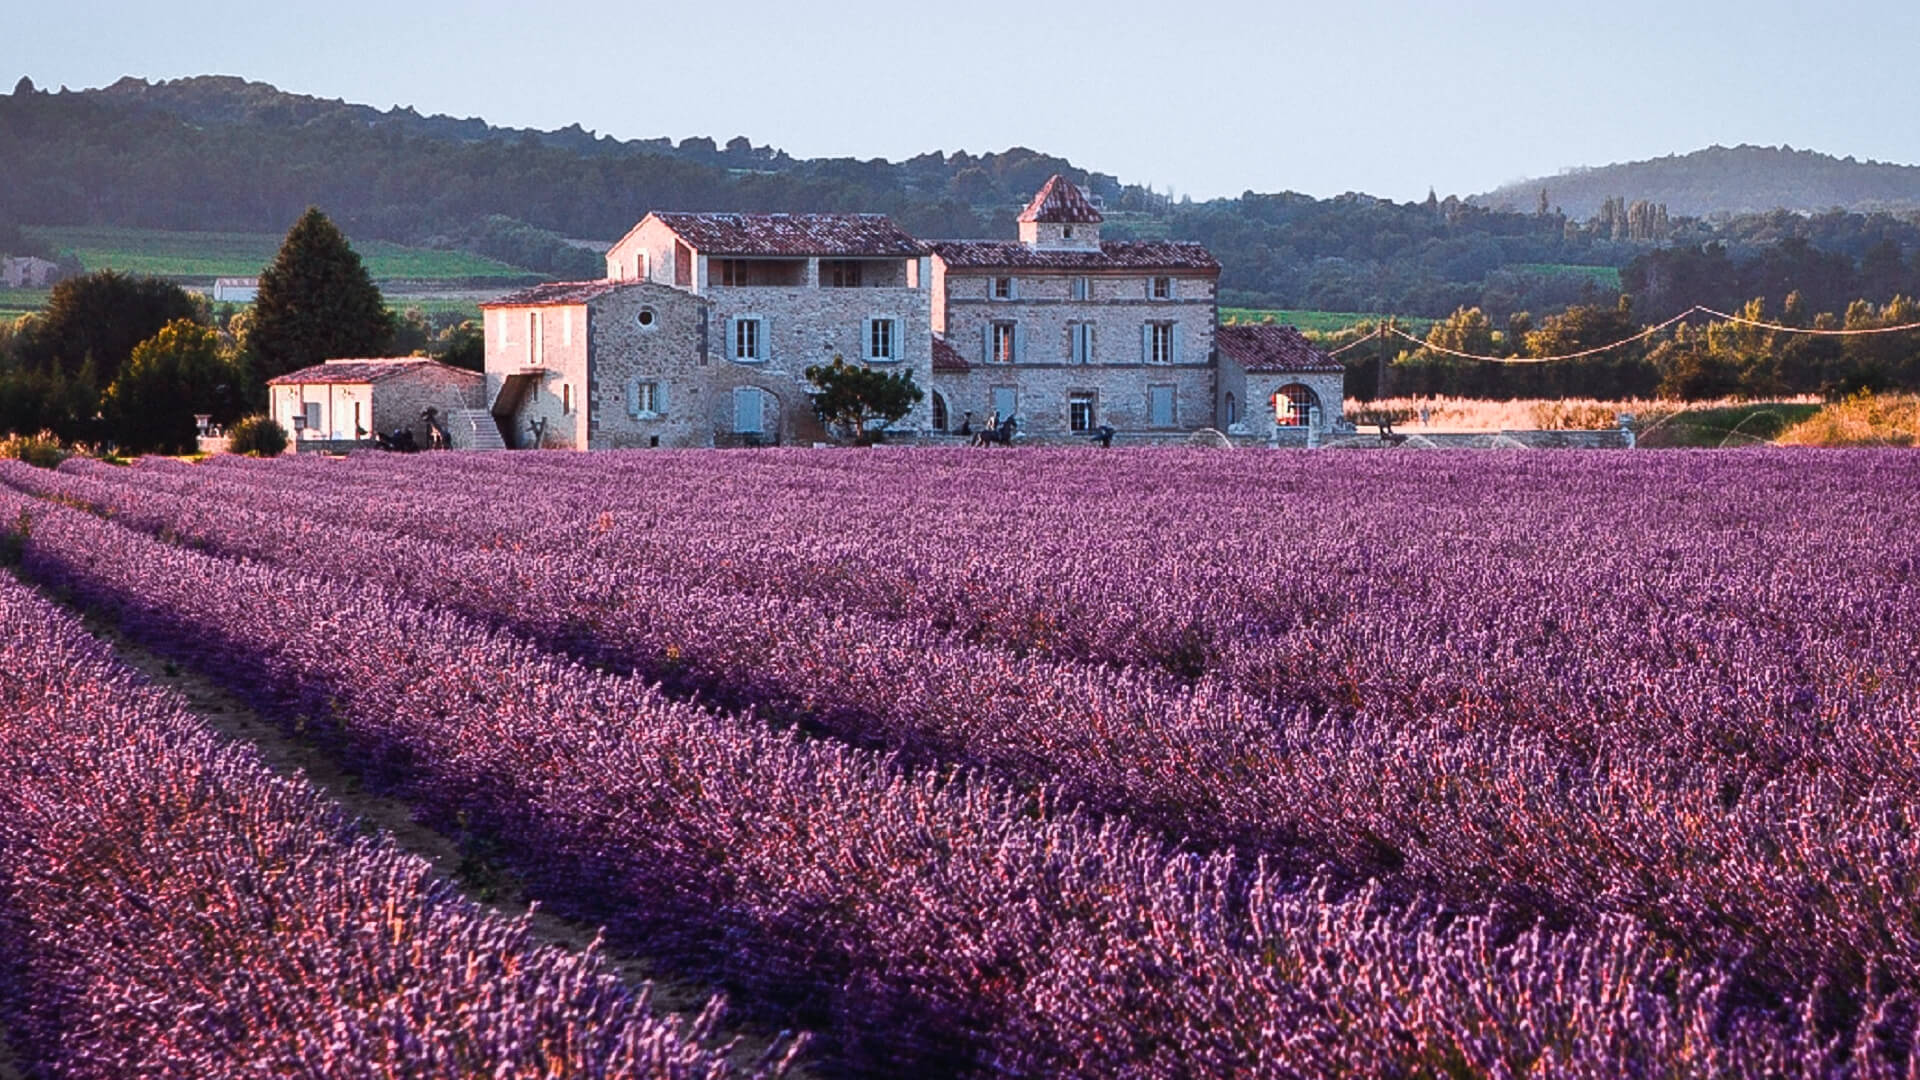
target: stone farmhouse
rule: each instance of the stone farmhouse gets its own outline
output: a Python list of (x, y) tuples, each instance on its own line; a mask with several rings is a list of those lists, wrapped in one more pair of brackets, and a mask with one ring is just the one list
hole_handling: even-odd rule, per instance
[[(344, 451), (367, 443), (376, 434), (408, 428), (419, 445), (428, 446), (433, 433), (421, 414), (432, 407), (441, 426), (456, 447), (478, 448), (483, 444), (474, 440), (470, 416), (484, 405), (484, 378), (478, 373), (419, 357), (366, 359), (335, 359), (268, 380), (269, 413), (291, 436), (296, 451)], [(481, 432), (497, 448), (500, 442), (489, 427)]]
[(1110, 426), (1125, 439), (1172, 442), (1205, 427), (1281, 445), (1311, 445), (1340, 421), (1341, 368), (1289, 327), (1220, 327), (1216, 292), (1221, 265), (1198, 243), (1103, 241), (1101, 212), (1075, 184), (1055, 175), (1020, 216), (1018, 240), (921, 242), (882, 215), (651, 213), (607, 252), (605, 280), (541, 285), (484, 304), (487, 408), (508, 446), (586, 449), (810, 443), (828, 436), (812, 412), (805, 368), (835, 359), (909, 373), (928, 396), (895, 430), (935, 435), (963, 433), (1012, 416), (1024, 437), (1079, 440)]
[(52, 261), (32, 256), (0, 257), (0, 287), (13, 288), (46, 288), (58, 278), (58, 265)]

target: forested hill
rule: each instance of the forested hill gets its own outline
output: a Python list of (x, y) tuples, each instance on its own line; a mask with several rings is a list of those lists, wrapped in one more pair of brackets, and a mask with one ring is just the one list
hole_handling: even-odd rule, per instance
[(1527, 211), (1537, 210), (1543, 189), (1550, 205), (1579, 220), (1601, 213), (1608, 199), (1664, 204), (1672, 215), (1695, 217), (1766, 212), (1780, 209), (1812, 214), (1837, 208), (1852, 211), (1920, 209), (1920, 167), (1840, 158), (1812, 151), (1744, 145), (1732, 148), (1718, 147), (1645, 161), (1574, 170), (1558, 176), (1509, 184), (1471, 201), (1488, 207)]
[[(35, 226), (109, 226), (196, 232), (280, 234), (310, 206), (319, 206), (353, 238), (466, 250), (557, 278), (599, 274), (603, 263), (569, 239), (611, 242), (651, 209), (879, 213), (926, 239), (1014, 235), (1017, 212), (1052, 173), (1065, 173), (1104, 200), (1109, 239), (1189, 239), (1207, 244), (1224, 266), (1220, 293), (1227, 306), (1445, 317), (1461, 306), (1479, 306), (1494, 318), (1612, 300), (1624, 269), (1656, 249), (1723, 245), (1735, 269), (1760, 265), (1769, 297), (1788, 289), (1838, 296), (1856, 288), (1870, 250), (1880, 247), (1876, 267), (1912, 268), (1920, 253), (1920, 214), (1762, 215), (1725, 222), (1694, 221), (1644, 202), (1636, 189), (1605, 186), (1607, 210), (1588, 216), (1572, 199), (1554, 196), (1567, 213), (1537, 211), (1537, 190), (1515, 210), (1493, 209), (1450, 197), (1405, 204), (1353, 193), (1324, 199), (1286, 192), (1187, 203), (1036, 150), (929, 152), (907, 160), (801, 159), (742, 139), (616, 140), (573, 126), (546, 133), (297, 95), (237, 78), (203, 77), (155, 83), (129, 78), (99, 90), (45, 92), (25, 80), (0, 98), (0, 254), (30, 253)], [(1761, 256), (1778, 246), (1787, 258), (1761, 265)], [(1876, 269), (1872, 281), (1899, 279)]]

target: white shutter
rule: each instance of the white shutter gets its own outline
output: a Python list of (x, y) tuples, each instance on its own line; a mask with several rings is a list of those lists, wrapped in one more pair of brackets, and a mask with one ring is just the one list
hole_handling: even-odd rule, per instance
[(1172, 328), (1171, 339), (1171, 346), (1172, 350), (1171, 361), (1177, 364), (1182, 362), (1184, 358), (1183, 339), (1183, 326), (1177, 323)]
[(989, 322), (983, 325), (983, 340), (982, 363), (987, 364), (992, 363), (994, 359), (993, 352), (993, 324)]
[(1152, 340), (1153, 326), (1150, 322), (1143, 325), (1141, 358), (1143, 363), (1151, 363), (1153, 359), (1152, 350)]
[(722, 350), (722, 355), (729, 360), (735, 360), (740, 359), (737, 352), (738, 332), (738, 319), (730, 316), (725, 322), (725, 332)]
[(1014, 351), (1013, 358), (1016, 363), (1025, 363), (1027, 359), (1027, 331), (1025, 327), (1016, 325), (1014, 332)]
[(659, 381), (655, 383), (654, 398), (654, 410), (657, 414), (664, 415), (669, 411), (668, 394), (668, 384), (664, 381)]
[(630, 417), (637, 417), (639, 413), (639, 390), (640, 380), (632, 377), (627, 384), (627, 410)]
[(879, 358), (874, 350), (874, 326), (878, 320), (871, 318), (867, 318), (861, 321), (860, 343), (859, 355), (863, 358), (870, 361)]

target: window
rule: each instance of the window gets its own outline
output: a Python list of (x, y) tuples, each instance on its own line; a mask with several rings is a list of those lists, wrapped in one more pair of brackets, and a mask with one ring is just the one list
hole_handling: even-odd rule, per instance
[(854, 260), (823, 260), (821, 266), (822, 285), (842, 288), (862, 286), (862, 264)]
[(1224, 419), (1227, 426), (1231, 427), (1238, 422), (1238, 404), (1235, 395), (1230, 392), (1225, 395), (1224, 406)]
[(722, 284), (728, 286), (743, 286), (749, 284), (749, 276), (747, 264), (744, 260), (732, 259), (721, 259)]
[(538, 366), (543, 364), (544, 356), (542, 328), (542, 316), (539, 311), (529, 312), (528, 319), (529, 347), (529, 359), (531, 365)]
[(1063, 239), (1072, 239), (1074, 234), (1073, 226), (1067, 225), (1063, 227), (1062, 233)]
[(318, 430), (321, 426), (321, 402), (308, 402), (303, 404), (303, 411), (301, 416), (297, 418), (298, 425), (310, 430)]
[(562, 383), (562, 408), (563, 414), (571, 414), (573, 409), (571, 389), (571, 385)]
[(634, 263), (635, 271), (635, 277), (640, 280), (648, 280), (650, 271), (650, 260), (647, 252), (638, 252), (635, 257)]
[(1090, 279), (1086, 277), (1077, 277), (1071, 280), (1071, 299), (1078, 301), (1085, 301), (1091, 299), (1091, 286)]
[(656, 314), (652, 308), (642, 308), (635, 316), (636, 324), (643, 329), (652, 329), (656, 323)]
[(948, 428), (949, 421), (947, 404), (943, 396), (938, 391), (932, 391), (930, 395), (931, 427), (936, 431), (945, 432)]
[(1069, 429), (1074, 432), (1091, 432), (1095, 426), (1095, 395), (1090, 392), (1076, 392), (1069, 395), (1068, 409), (1069, 413)]
[(1148, 363), (1159, 364), (1167, 364), (1172, 362), (1174, 358), (1173, 340), (1175, 327), (1169, 323), (1149, 323), (1147, 327), (1146, 359)]
[(1069, 324), (1069, 361), (1075, 364), (1088, 364), (1092, 362), (1093, 351), (1092, 347), (1094, 327), (1092, 323), (1079, 322)]
[(993, 279), (991, 291), (991, 295), (993, 299), (1007, 300), (1014, 299), (1014, 279), (1010, 277), (998, 277)]
[(892, 319), (877, 318), (868, 320), (868, 359), (876, 361), (892, 361), (898, 358), (895, 350), (896, 324)]
[(1168, 385), (1151, 385), (1149, 389), (1149, 421), (1152, 426), (1158, 428), (1173, 428), (1176, 422), (1175, 407), (1175, 387)]
[(1283, 427), (1308, 427), (1318, 403), (1311, 390), (1304, 385), (1291, 384), (1278, 390), (1273, 399), (1276, 425)]
[(1165, 276), (1156, 276), (1151, 279), (1150, 288), (1150, 295), (1152, 299), (1161, 300), (1173, 299), (1173, 278)]
[(767, 355), (763, 320), (756, 317), (743, 317), (734, 320), (732, 355), (734, 360), (742, 362), (755, 362), (765, 360)]
[(1016, 326), (1012, 323), (994, 323), (991, 327), (991, 348), (989, 358), (991, 362), (1004, 364), (1014, 362), (1016, 355)]
[(658, 381), (642, 380), (633, 383), (629, 401), (630, 411), (637, 419), (660, 415), (664, 410), (663, 396)]

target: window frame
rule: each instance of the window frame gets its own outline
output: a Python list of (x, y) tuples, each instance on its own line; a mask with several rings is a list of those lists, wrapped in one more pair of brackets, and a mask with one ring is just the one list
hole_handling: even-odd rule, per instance
[[(900, 361), (899, 338), (899, 320), (890, 316), (874, 316), (866, 319), (864, 351), (867, 362), (896, 363)], [(884, 333), (886, 350), (882, 352), (876, 347)]]
[(1174, 326), (1171, 322), (1157, 321), (1148, 324), (1148, 350), (1147, 363), (1160, 366), (1172, 365), (1174, 358)]
[(1077, 302), (1085, 302), (1093, 300), (1093, 291), (1090, 277), (1084, 275), (1072, 277), (1070, 287), (1070, 298)]
[(1010, 365), (1018, 362), (1018, 324), (1010, 321), (996, 321), (991, 324), (991, 352), (989, 358), (989, 363)]
[[(767, 337), (767, 319), (758, 315), (733, 316), (728, 351), (729, 358), (735, 363), (750, 364), (766, 363), (771, 355)], [(744, 356), (741, 351), (744, 337), (751, 348)]]
[(1150, 299), (1158, 301), (1166, 301), (1175, 299), (1174, 277), (1166, 275), (1156, 275), (1149, 278), (1148, 285), (1148, 295)]
[(1017, 290), (1014, 276), (996, 276), (991, 279), (989, 287), (989, 297), (994, 300), (1001, 301), (1009, 301), (1017, 298)]
[(633, 414), (636, 419), (654, 419), (664, 414), (660, 406), (659, 389), (660, 385), (658, 379), (637, 379), (634, 385), (634, 407)]
[[(1312, 410), (1318, 407), (1318, 397), (1311, 388), (1302, 383), (1290, 383), (1275, 389), (1272, 402), (1276, 427), (1289, 430), (1300, 429), (1310, 429), (1312, 425)], [(1283, 415), (1279, 407), (1282, 399), (1290, 403), (1287, 412)]]
[(1089, 365), (1093, 363), (1095, 330), (1093, 322), (1083, 320), (1068, 322), (1068, 363), (1079, 365)]
[[(1097, 391), (1069, 391), (1067, 398), (1068, 426), (1069, 431), (1076, 434), (1082, 434), (1094, 431), (1098, 426), (1097, 403)], [(1084, 419), (1075, 414), (1083, 405), (1085, 412)]]

